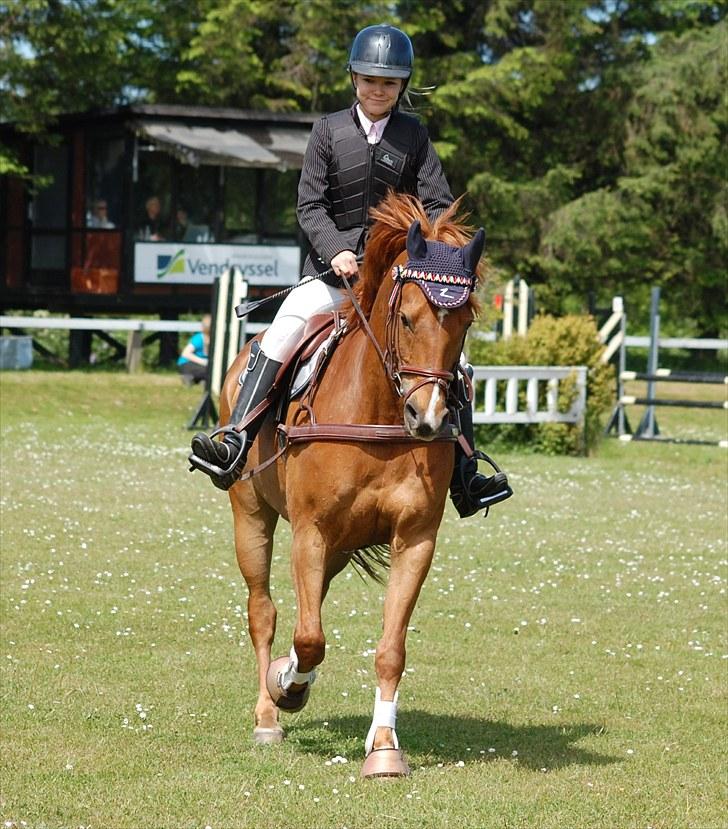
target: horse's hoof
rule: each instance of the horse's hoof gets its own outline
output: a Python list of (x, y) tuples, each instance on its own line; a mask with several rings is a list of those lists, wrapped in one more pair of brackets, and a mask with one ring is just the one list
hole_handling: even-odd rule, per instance
[(285, 691), (280, 684), (280, 678), (287, 667), (289, 662), (289, 656), (282, 656), (272, 661), (269, 666), (266, 677), (266, 683), (268, 692), (275, 705), (281, 710), (291, 713), (299, 711), (306, 705), (310, 692), (310, 684), (298, 692)]
[(410, 770), (401, 749), (390, 748), (372, 749), (365, 760), (361, 772), (361, 778), (366, 779), (388, 779), (406, 777), (410, 775)]
[(280, 744), (284, 739), (285, 734), (283, 729), (279, 726), (275, 728), (270, 728), (256, 727), (254, 730), (254, 740), (257, 745), (267, 745)]

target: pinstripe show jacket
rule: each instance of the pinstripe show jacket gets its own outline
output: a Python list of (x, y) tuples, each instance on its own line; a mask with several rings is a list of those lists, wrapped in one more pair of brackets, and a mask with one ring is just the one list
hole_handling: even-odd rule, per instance
[(342, 250), (351, 250), (358, 254), (363, 251), (368, 223), (368, 210), (384, 198), (389, 188), (419, 196), (429, 217), (436, 217), (454, 201), (440, 164), (426, 129), (417, 119), (397, 111), (393, 112), (378, 144), (369, 144), (353, 108), (322, 117), (314, 126), (306, 150), (298, 191), (297, 218), (311, 246), (303, 271), (304, 275), (311, 275), (329, 268), (331, 259)]

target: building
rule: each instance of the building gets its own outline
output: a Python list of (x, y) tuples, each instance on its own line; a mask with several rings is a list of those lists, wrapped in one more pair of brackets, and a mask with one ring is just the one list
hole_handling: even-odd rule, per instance
[(295, 214), (297, 182), (314, 115), (268, 113), (218, 108), (153, 105), (131, 105), (108, 110), (62, 116), (55, 129), (56, 143), (41, 142), (16, 131), (11, 124), (0, 125), (0, 140), (14, 149), (34, 174), (48, 177), (49, 185), (32, 193), (20, 179), (6, 176), (0, 184), (0, 277), (2, 310), (46, 310), (79, 315), (154, 313), (172, 319), (185, 312), (201, 313), (209, 310), (211, 286), (216, 274), (231, 263), (241, 266), (254, 294), (297, 281), (305, 250)]

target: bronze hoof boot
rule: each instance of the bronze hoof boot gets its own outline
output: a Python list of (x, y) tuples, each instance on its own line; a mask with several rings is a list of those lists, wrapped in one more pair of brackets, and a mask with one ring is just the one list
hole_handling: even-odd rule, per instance
[(310, 684), (308, 684), (300, 691), (285, 690), (281, 687), (280, 680), (289, 663), (289, 656), (282, 656), (272, 661), (269, 666), (266, 677), (267, 689), (274, 703), (279, 709), (291, 713), (299, 711), (306, 705), (310, 692)]
[(401, 749), (389, 748), (381, 748), (372, 750), (365, 760), (361, 772), (361, 778), (366, 779), (381, 779), (406, 777), (410, 775), (410, 770)]

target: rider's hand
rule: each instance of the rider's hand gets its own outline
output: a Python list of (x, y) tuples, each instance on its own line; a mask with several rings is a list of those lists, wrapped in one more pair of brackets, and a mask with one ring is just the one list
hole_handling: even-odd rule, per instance
[(349, 250), (345, 250), (340, 252), (331, 259), (331, 268), (337, 276), (343, 275), (350, 279), (358, 274), (358, 265), (354, 252)]

